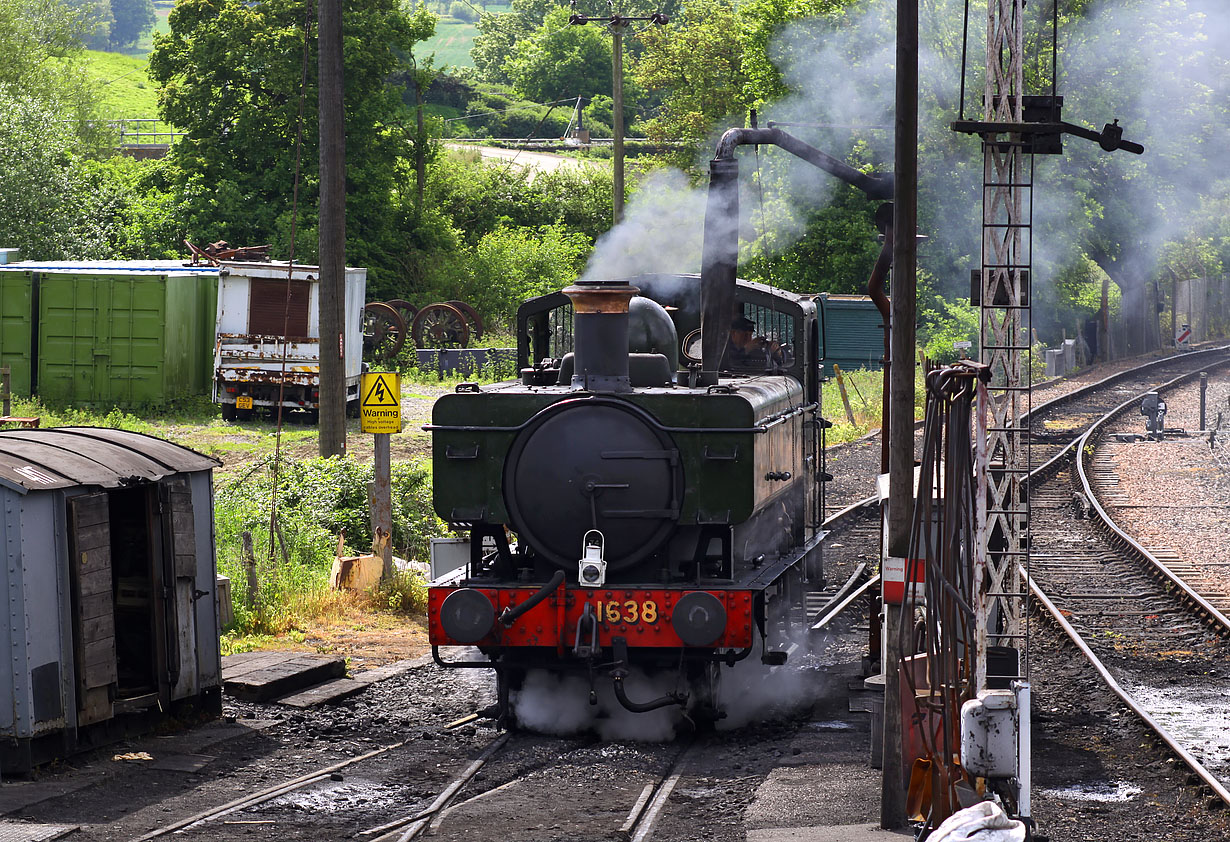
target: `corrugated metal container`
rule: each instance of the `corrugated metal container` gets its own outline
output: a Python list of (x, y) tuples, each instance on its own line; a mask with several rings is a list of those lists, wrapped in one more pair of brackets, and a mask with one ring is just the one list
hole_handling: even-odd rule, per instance
[[(52, 400), (86, 404), (115, 405), (157, 405), (186, 396), (207, 394), (211, 377), (212, 327), (210, 317), (216, 295), (218, 269), (214, 267), (188, 267), (173, 261), (134, 262), (18, 264), (0, 266), (0, 297), (6, 335), (1, 348), (4, 363), (14, 367), (14, 393), (39, 395)], [(24, 314), (27, 334), (8, 338), (9, 319), (18, 320)]]
[(28, 274), (21, 272), (0, 272), (0, 365), (9, 366), (11, 372), (10, 387), (13, 394), (28, 396), (31, 392), (31, 381), (33, 345), (32, 284)]
[(821, 314), (825, 375), (832, 375), (832, 366), (835, 362), (845, 371), (860, 369), (881, 369), (884, 352), (883, 320), (870, 296), (834, 295), (822, 293), (815, 300)]
[(99, 428), (0, 431), (0, 543), (6, 554), (1, 596), (7, 609), (0, 623), (0, 696), (12, 701), (0, 707), (0, 768), (13, 772), (107, 739), (112, 722), (123, 716), (167, 712), (186, 703), (219, 712), (221, 679), (212, 506), (212, 470), (219, 462), (191, 450), (142, 434)]

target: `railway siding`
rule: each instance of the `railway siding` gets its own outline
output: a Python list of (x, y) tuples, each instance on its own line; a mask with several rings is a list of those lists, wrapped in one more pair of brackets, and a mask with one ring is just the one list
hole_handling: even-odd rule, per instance
[(1218, 411), (1223, 414), (1222, 431), (1214, 437), (1198, 434), (1199, 383), (1188, 383), (1165, 396), (1168, 404), (1167, 427), (1188, 430), (1192, 436), (1169, 436), (1163, 441), (1119, 441), (1113, 435), (1142, 432), (1143, 417), (1126, 416), (1115, 421), (1099, 445), (1093, 459), (1098, 497), (1115, 522), (1224, 613), (1230, 609), (1230, 373), (1224, 369), (1210, 373), (1206, 402), (1208, 427), (1216, 424)]

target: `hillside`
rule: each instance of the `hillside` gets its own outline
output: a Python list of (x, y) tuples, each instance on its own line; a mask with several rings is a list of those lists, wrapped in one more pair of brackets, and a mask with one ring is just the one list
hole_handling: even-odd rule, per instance
[(89, 72), (97, 79), (102, 95), (102, 103), (106, 116), (111, 119), (153, 118), (157, 116), (157, 87), (147, 77), (147, 58), (109, 52), (87, 51), (85, 55)]

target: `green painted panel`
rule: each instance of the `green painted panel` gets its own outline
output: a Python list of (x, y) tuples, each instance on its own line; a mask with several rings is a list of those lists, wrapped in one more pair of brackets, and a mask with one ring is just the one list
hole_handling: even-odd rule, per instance
[(32, 291), (31, 274), (27, 272), (2, 272), (0, 276), (0, 365), (10, 366), (10, 389), (14, 395), (28, 396), (31, 392), (32, 315)]
[(832, 365), (835, 361), (844, 371), (863, 368), (880, 369), (884, 353), (882, 319), (871, 299), (841, 300), (828, 299), (820, 302), (823, 314), (825, 373), (832, 374)]
[(50, 399), (101, 404), (136, 405), (159, 404), (182, 397), (204, 393), (208, 387), (207, 357), (212, 365), (212, 314), (208, 319), (201, 313), (204, 306), (212, 309), (214, 301), (207, 293), (216, 279), (210, 276), (147, 273), (100, 273), (42, 272), (39, 285), (38, 393)]
[[(501, 488), (505, 458), (518, 433), (481, 428), (517, 428), (551, 403), (577, 396), (572, 393), (524, 391), (516, 388), (442, 396), (434, 405), (432, 424), (475, 429), (433, 431), (433, 501), (436, 512), (444, 519), (455, 521), (481, 520), (498, 523), (509, 522)], [(664, 426), (689, 430), (670, 433), (679, 451), (683, 469), (685, 493), (679, 521), (685, 524), (720, 516), (735, 524), (747, 519), (755, 508), (755, 432), (704, 432), (704, 428), (750, 428), (760, 417), (755, 400), (740, 394), (717, 394), (665, 392), (630, 394), (626, 399), (646, 410)]]

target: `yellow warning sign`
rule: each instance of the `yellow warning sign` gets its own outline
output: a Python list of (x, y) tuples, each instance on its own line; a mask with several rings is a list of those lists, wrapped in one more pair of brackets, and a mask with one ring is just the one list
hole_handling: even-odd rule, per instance
[(400, 382), (400, 375), (391, 371), (362, 374), (360, 407), (361, 431), (365, 433), (397, 433), (401, 431)]

